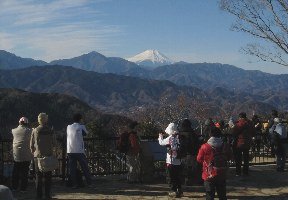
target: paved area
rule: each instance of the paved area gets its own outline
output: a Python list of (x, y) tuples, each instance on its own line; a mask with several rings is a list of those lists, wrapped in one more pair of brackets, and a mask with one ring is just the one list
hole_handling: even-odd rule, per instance
[[(92, 188), (85, 188), (73, 189), (66, 187), (64, 183), (59, 180), (54, 180), (52, 189), (53, 193), (53, 199), (70, 200), (80, 200), (87, 199), (91, 200), (100, 199), (112, 199), (135, 200), (141, 199), (148, 200), (158, 199), (162, 200), (171, 198), (167, 196), (167, 192), (169, 191), (168, 186), (163, 180), (155, 180), (155, 182), (150, 184), (129, 184), (124, 181), (122, 176), (108, 176), (106, 177), (95, 177)], [(288, 172), (275, 172), (275, 166), (252, 166), (250, 176), (246, 177), (236, 177), (234, 174), (234, 169), (230, 169), (229, 176), (227, 183), (227, 191), (228, 199), (251, 200), (249, 199), (258, 200), (262, 199), (269, 200), (288, 200)], [(184, 186), (184, 196), (180, 199), (205, 199), (204, 189), (203, 186)], [(14, 196), (19, 200), (23, 200), (34, 199), (35, 195), (34, 183), (31, 182), (27, 193), (14, 192)]]

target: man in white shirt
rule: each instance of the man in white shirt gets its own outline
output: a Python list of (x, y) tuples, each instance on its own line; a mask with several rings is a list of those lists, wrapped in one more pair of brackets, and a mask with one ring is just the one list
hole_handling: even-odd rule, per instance
[(91, 176), (88, 167), (88, 163), (85, 155), (84, 146), (83, 136), (86, 136), (88, 132), (87, 131), (85, 126), (80, 124), (80, 123), (82, 119), (82, 115), (80, 114), (74, 114), (73, 119), (74, 123), (70, 125), (67, 126), (67, 152), (69, 160), (69, 174), (70, 174), (73, 186), (75, 189), (77, 186), (76, 177), (77, 161), (81, 167), (87, 183), (87, 185), (91, 185)]

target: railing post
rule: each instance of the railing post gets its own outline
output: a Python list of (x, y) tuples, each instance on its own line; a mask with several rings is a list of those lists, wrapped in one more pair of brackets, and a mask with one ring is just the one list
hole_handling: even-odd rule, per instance
[(64, 137), (62, 137), (61, 145), (62, 151), (62, 171), (61, 169), (62, 173), (62, 181), (65, 181), (66, 175), (66, 138)]

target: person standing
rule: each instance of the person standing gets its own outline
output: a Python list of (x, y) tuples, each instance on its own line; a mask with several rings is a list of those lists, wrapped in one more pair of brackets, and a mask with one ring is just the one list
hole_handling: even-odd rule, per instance
[(279, 172), (281, 172), (285, 171), (285, 167), (287, 151), (288, 147), (287, 134), (287, 130), (286, 126), (282, 123), (282, 119), (277, 117), (274, 120), (274, 126), (273, 124), (269, 131), (271, 135), (272, 140), (272, 144), (275, 146), (275, 152), (277, 169), (275, 169)]
[(158, 140), (160, 145), (163, 146), (167, 146), (166, 162), (170, 179), (171, 187), (171, 192), (169, 192), (169, 196), (175, 197), (179, 197), (183, 196), (183, 193), (181, 183), (181, 178), (182, 168), (181, 161), (177, 156), (177, 148), (179, 144), (179, 141), (177, 125), (174, 123), (170, 123), (166, 129), (165, 128), (165, 132), (169, 135), (168, 137), (164, 139), (163, 133), (160, 133), (159, 136)]
[(19, 121), (19, 126), (16, 128), (12, 129), (13, 141), (13, 155), (14, 163), (12, 175), (12, 190), (17, 190), (20, 182), (20, 191), (24, 192), (27, 189), (28, 179), (29, 166), (31, 161), (33, 157), (31, 152), (30, 149), (30, 142), (32, 129), (28, 128), (28, 119), (25, 117), (21, 117)]
[(38, 116), (38, 120), (39, 126), (34, 129), (33, 128), (31, 139), (30, 146), (32, 153), (34, 153), (35, 168), (36, 176), (36, 191), (37, 199), (41, 199), (42, 197), (42, 180), (44, 177), (45, 198), (47, 199), (51, 199), (51, 193), (52, 175), (52, 171), (43, 172), (39, 170), (37, 157), (38, 158), (45, 157), (54, 155), (53, 154), (53, 130), (49, 127), (48, 126), (48, 115), (45, 113), (40, 113)]
[(246, 113), (243, 112), (239, 114), (239, 119), (236, 123), (232, 131), (233, 136), (235, 140), (233, 147), (234, 157), (235, 157), (236, 171), (236, 176), (240, 176), (241, 175), (241, 171), (242, 161), (243, 159), (243, 175), (249, 175), (249, 150), (251, 146), (252, 140), (252, 138), (255, 134), (255, 129), (253, 123), (246, 117)]
[(129, 167), (129, 170), (127, 175), (127, 179), (128, 183), (138, 183), (142, 182), (141, 171), (140, 152), (140, 140), (135, 129), (138, 124), (137, 122), (132, 122), (129, 124), (128, 139), (128, 147), (129, 145), (128, 151), (126, 155), (127, 159), (127, 163)]
[(86, 179), (87, 185), (91, 185), (91, 176), (89, 171), (88, 164), (85, 154), (83, 136), (86, 136), (88, 132), (86, 129), (85, 125), (80, 124), (82, 120), (82, 115), (78, 113), (73, 116), (73, 119), (74, 123), (70, 125), (67, 126), (67, 151), (69, 162), (69, 173), (71, 177), (73, 188), (77, 188), (76, 172), (77, 170), (77, 162), (78, 162)]
[(179, 128), (179, 135), (183, 136), (186, 141), (187, 150), (186, 154), (183, 159), (183, 168), (184, 166), (183, 172), (186, 186), (187, 185), (192, 185), (197, 182), (198, 177), (197, 164), (196, 158), (198, 151), (200, 147), (200, 143), (197, 136), (192, 127), (191, 121), (187, 118), (182, 121), (181, 122)]
[(221, 132), (219, 128), (213, 127), (211, 130), (209, 139), (206, 143), (202, 145), (197, 156), (197, 161), (203, 165), (202, 176), (203, 181), (204, 179), (204, 185), (206, 193), (206, 200), (213, 200), (215, 196), (215, 191), (217, 191), (218, 196), (220, 200), (227, 200), (226, 191), (226, 175), (228, 168), (228, 162), (232, 157), (232, 152), (230, 148), (229, 144), (223, 143), (221, 136)]

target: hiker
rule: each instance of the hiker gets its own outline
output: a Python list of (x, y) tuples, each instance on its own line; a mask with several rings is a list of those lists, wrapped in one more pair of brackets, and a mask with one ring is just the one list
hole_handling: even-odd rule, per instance
[(41, 199), (42, 197), (42, 180), (44, 177), (45, 198), (47, 199), (51, 199), (51, 193), (52, 175), (52, 171), (43, 172), (39, 170), (38, 162), (37, 158), (48, 156), (52, 156), (53, 154), (53, 141), (54, 143), (53, 134), (53, 130), (49, 127), (48, 126), (48, 115), (45, 113), (40, 113), (38, 116), (38, 120), (39, 126), (34, 129), (33, 129), (31, 137), (30, 146), (31, 151), (34, 155), (35, 168), (36, 176), (36, 193), (37, 199)]
[(202, 145), (197, 156), (197, 161), (203, 165), (202, 176), (203, 181), (204, 179), (204, 185), (206, 193), (206, 200), (213, 200), (215, 196), (215, 192), (216, 190), (219, 200), (227, 200), (226, 193), (226, 176), (228, 168), (228, 162), (232, 157), (232, 152), (229, 145), (224, 143), (221, 138), (221, 132), (219, 128), (213, 127), (211, 130), (209, 139), (206, 143)]
[(272, 139), (272, 143), (275, 147), (276, 162), (277, 168), (276, 170), (279, 172), (283, 172), (285, 168), (286, 157), (287, 153), (288, 146), (287, 135), (287, 130), (286, 126), (282, 123), (282, 119), (277, 117), (274, 119), (274, 123), (273, 125), (270, 129), (269, 131)]
[(259, 117), (257, 115), (253, 115), (252, 117), (252, 121), (255, 128), (255, 137), (251, 138), (253, 139), (253, 144), (252, 149), (253, 147), (252, 151), (258, 150), (256, 151), (260, 153), (260, 147), (262, 136), (262, 124)]
[(275, 146), (272, 141), (271, 134), (270, 135), (269, 131), (272, 127), (274, 124), (274, 119), (278, 117), (278, 111), (276, 110), (272, 110), (271, 112), (271, 116), (269, 120), (268, 119), (268, 124), (265, 130), (266, 131), (266, 135), (267, 137), (268, 143), (271, 149), (271, 155), (274, 156), (275, 156), (275, 148), (274, 148)]
[(198, 139), (198, 137), (194, 131), (192, 127), (191, 123), (189, 119), (184, 119), (181, 123), (180, 121), (179, 130), (179, 135), (183, 136), (186, 141), (187, 149), (185, 149), (186, 153), (186, 154), (183, 159), (182, 157), (183, 169), (183, 173), (185, 180), (185, 185), (193, 185), (193, 183), (197, 181), (197, 174), (198, 176), (197, 169), (197, 165), (196, 158), (200, 145)]
[(32, 130), (28, 127), (28, 119), (25, 117), (21, 117), (19, 121), (19, 126), (16, 128), (12, 129), (13, 141), (13, 155), (14, 163), (12, 175), (12, 190), (17, 190), (20, 182), (20, 190), (21, 192), (25, 192), (27, 188), (28, 180), (28, 175), (30, 163), (33, 157), (33, 156), (30, 150), (30, 142)]
[(140, 183), (142, 182), (141, 173), (141, 166), (140, 155), (141, 151), (140, 144), (140, 140), (137, 134), (136, 128), (138, 124), (137, 122), (131, 122), (128, 126), (128, 133), (127, 138), (128, 140), (127, 145), (128, 145), (126, 154), (127, 162), (129, 170), (128, 169), (127, 179), (128, 183)]
[(166, 129), (165, 130), (165, 134), (166, 132), (169, 136), (168, 137), (164, 139), (163, 137), (164, 137), (163, 133), (159, 133), (159, 139), (158, 137), (159, 144), (162, 146), (167, 146), (166, 162), (170, 179), (171, 189), (170, 193), (169, 191), (169, 196), (174, 197), (179, 197), (183, 196), (183, 193), (181, 185), (181, 178), (182, 168), (181, 161), (177, 156), (177, 148), (179, 144), (179, 141), (177, 125), (174, 123), (170, 123)]
[(242, 161), (243, 159), (243, 175), (249, 175), (249, 150), (251, 146), (252, 140), (252, 138), (255, 134), (255, 129), (252, 122), (248, 119), (247, 118), (246, 113), (242, 112), (239, 115), (239, 119), (236, 123), (232, 131), (233, 136), (234, 138), (233, 147), (233, 151), (235, 159), (236, 169), (236, 176), (240, 176), (241, 175), (241, 171)]
[(86, 129), (85, 125), (80, 124), (82, 120), (82, 115), (78, 113), (73, 116), (73, 124), (67, 126), (67, 153), (69, 161), (69, 174), (71, 178), (72, 184), (72, 188), (75, 188), (74, 189), (78, 188), (77, 177), (77, 164), (78, 162), (80, 166), (85, 177), (87, 185), (89, 186), (92, 184), (90, 172), (89, 171), (87, 159), (86, 160), (84, 145), (83, 136), (86, 136), (88, 132)]
[(215, 125), (212, 119), (213, 118), (207, 118), (209, 119), (205, 120), (203, 129), (203, 133), (204, 141), (203, 143), (207, 142), (209, 138), (209, 135), (211, 131), (212, 126), (213, 127), (215, 127)]

